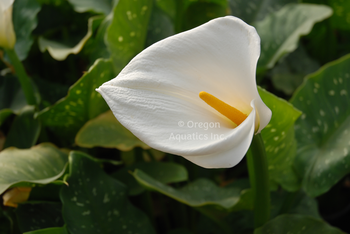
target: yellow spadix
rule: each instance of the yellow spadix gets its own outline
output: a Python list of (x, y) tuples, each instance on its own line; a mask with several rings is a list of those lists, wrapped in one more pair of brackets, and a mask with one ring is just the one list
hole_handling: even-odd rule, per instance
[(204, 91), (199, 92), (199, 97), (209, 105), (220, 113), (225, 116), (236, 124), (237, 126), (241, 124), (247, 117), (247, 115), (243, 113), (239, 110), (234, 107), (231, 106), (212, 95)]

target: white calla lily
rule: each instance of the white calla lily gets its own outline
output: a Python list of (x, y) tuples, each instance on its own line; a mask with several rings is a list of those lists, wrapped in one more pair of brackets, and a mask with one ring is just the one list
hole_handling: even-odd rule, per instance
[(14, 0), (0, 0), (0, 47), (2, 47), (8, 49), (13, 49), (16, 41), (16, 38), (13, 26), (12, 17), (12, 11)]
[[(258, 94), (255, 77), (257, 61), (260, 54), (260, 39), (255, 29), (239, 19), (231, 16), (218, 18), (191, 30), (170, 37), (156, 43), (146, 49), (136, 56), (120, 73), (117, 77), (99, 87), (97, 91), (102, 95), (121, 124), (128, 128), (132, 133), (151, 147), (169, 153), (182, 156), (200, 166), (207, 168), (227, 168), (238, 164), (244, 156), (250, 146), (254, 133), (258, 133), (269, 123), (271, 116), (271, 111), (263, 102)], [(231, 109), (224, 109), (229, 105), (243, 116), (243, 122), (235, 124), (234, 116), (230, 119)]]

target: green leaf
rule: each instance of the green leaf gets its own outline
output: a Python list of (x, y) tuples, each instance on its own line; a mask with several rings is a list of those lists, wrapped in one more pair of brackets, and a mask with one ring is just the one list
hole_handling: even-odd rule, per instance
[(67, 165), (67, 155), (51, 144), (43, 143), (28, 149), (23, 149), (9, 148), (0, 152), (0, 168), (1, 172), (0, 181), (0, 194), (2, 193), (11, 186), (21, 182), (25, 182), (43, 184), (47, 184), (57, 179), (62, 176)]
[(100, 16), (97, 16), (89, 18), (88, 23), (88, 28), (87, 33), (79, 42), (79, 43), (72, 47), (69, 45), (59, 42), (46, 39), (43, 37), (39, 37), (38, 43), (41, 52), (45, 52), (47, 50), (53, 58), (59, 61), (65, 60), (69, 54), (78, 54), (82, 49), (87, 41), (91, 37), (93, 32), (101, 23), (103, 19), (104, 18)]
[(120, 0), (113, 10), (114, 15), (112, 21), (107, 30), (106, 39), (106, 43), (116, 70), (118, 73), (129, 61), (133, 57), (144, 49), (148, 26), (152, 8), (153, 0), (142, 0), (136, 1), (124, 0)]
[(37, 86), (41, 99), (41, 104), (44, 108), (52, 105), (66, 95), (69, 88), (69, 84), (63, 84), (51, 81), (54, 79), (47, 79), (36, 77), (35, 76), (34, 81)]
[(120, 124), (111, 111), (108, 111), (87, 122), (79, 131), (76, 136), (75, 140), (76, 144), (82, 147), (90, 148), (95, 147), (116, 148), (120, 150), (127, 151), (139, 146), (145, 149), (150, 148), (146, 144), (141, 141), (136, 137), (127, 129), (122, 125)]
[[(253, 219), (254, 221), (254, 215), (253, 211), (243, 210), (242, 211), (234, 212), (230, 213), (225, 219), (227, 223), (229, 223), (232, 228), (235, 232), (236, 233), (240, 233), (249, 234), (253, 233), (254, 228), (254, 224)], [(217, 232), (212, 232), (216, 234), (221, 234), (221, 232)], [(206, 234), (211, 234), (210, 232)], [(217, 229), (218, 228), (214, 229), (217, 230)]]
[(20, 60), (22, 61), (26, 58), (33, 43), (33, 39), (31, 35), (32, 31), (36, 28), (37, 24), (37, 19), (36, 17), (38, 12), (40, 11), (41, 7), (36, 1), (30, 0), (22, 0), (18, 1), (15, 1), (13, 7), (13, 21), (16, 38), (15, 50)]
[(14, 112), (10, 109), (4, 109), (0, 110), (0, 128), (4, 122), (5, 122), (7, 118), (11, 116), (13, 113)]
[(176, 14), (176, 1), (178, 0), (157, 0), (156, 3), (157, 7), (163, 11), (165, 13), (173, 20), (175, 20)]
[(303, 44), (306, 48), (309, 54), (315, 59), (319, 62), (319, 64), (323, 65), (334, 60), (339, 58), (343, 56), (349, 52), (348, 47), (347, 41), (349, 41), (349, 36), (346, 36), (346, 34), (336, 30), (331, 26), (330, 19), (327, 19), (322, 22), (315, 24), (311, 32), (303, 38)]
[(336, 228), (332, 227), (325, 222), (321, 220), (308, 216), (300, 215), (281, 215), (265, 224), (265, 225), (255, 230), (254, 234), (286, 233), (310, 234), (342, 234), (343, 232)]
[(318, 204), (316, 200), (306, 195), (306, 193), (300, 190), (299, 191), (290, 193), (282, 190), (274, 192), (271, 193), (271, 217), (275, 218), (279, 215), (286, 214), (295, 214), (306, 215), (311, 216), (318, 219), (322, 219), (318, 211)]
[(320, 66), (306, 54), (306, 52), (303, 48), (299, 46), (298, 49), (291, 53), (283, 59), (280, 60), (280, 63), (275, 66), (271, 72), (272, 80), (273, 84), (275, 88), (282, 91), (288, 95), (292, 95), (295, 90), (302, 84), (304, 77), (308, 74), (315, 72)]
[(300, 193), (296, 195), (294, 202), (288, 212), (290, 214), (301, 214), (311, 216), (315, 218), (320, 219), (321, 217), (318, 210), (318, 205), (317, 200), (305, 195), (304, 192), (300, 192)]
[(35, 107), (33, 106), (25, 106), (21, 111), (15, 118), (13, 121), (9, 131), (7, 134), (5, 143), (4, 148), (10, 147), (11, 146), (19, 148), (30, 148), (36, 143), (40, 133), (41, 125), (38, 119), (34, 119)]
[(169, 183), (182, 182), (187, 180), (188, 176), (187, 171), (185, 167), (179, 164), (174, 163), (156, 162), (140, 162), (123, 168), (112, 174), (112, 176), (120, 181), (126, 185), (127, 185), (129, 195), (137, 195), (144, 191), (143, 187), (141, 186), (129, 172), (138, 169), (143, 171), (156, 180), (160, 182), (165, 184)]
[(60, 201), (59, 194), (60, 189), (62, 185), (55, 183), (55, 180), (54, 182), (49, 184), (43, 185), (37, 185), (34, 187), (32, 189), (29, 196), (28, 200), (31, 201), (53, 201), (58, 202)]
[(110, 14), (105, 17), (96, 31), (92, 37), (87, 42), (82, 51), (87, 56), (89, 57), (90, 63), (92, 63), (99, 58), (103, 58), (108, 59), (110, 58), (110, 52), (109, 52), (105, 42), (105, 38), (106, 32), (112, 20), (113, 16), (113, 12), (110, 13)]
[(20, 203), (17, 208), (15, 212), (17, 217), (18, 225), (22, 233), (25, 232), (35, 231), (36, 230), (46, 228), (63, 226), (64, 224), (61, 212), (62, 207), (62, 203), (46, 202), (26, 202), (24, 203)]
[(20, 86), (20, 84), (17, 78), (11, 75), (6, 75), (8, 76), (0, 76), (0, 126), (5, 122), (8, 117), (15, 113), (18, 114), (22, 108), (26, 106), (27, 104), (24, 94)]
[(183, 15), (183, 20), (182, 30), (188, 30), (198, 26), (218, 17), (222, 17), (227, 15), (228, 4), (228, 0), (208, 0), (204, 1), (198, 0), (193, 1), (191, 0), (187, 0), (187, 5), (185, 8)]
[(15, 226), (11, 219), (10, 215), (4, 210), (4, 206), (0, 206), (0, 233), (8, 234), (12, 234), (14, 226)]
[(327, 191), (343, 177), (350, 172), (350, 143), (348, 135), (350, 134), (350, 103), (349, 99), (350, 91), (350, 55), (348, 55), (326, 65), (316, 72), (305, 78), (305, 82), (296, 92), (291, 101), (292, 104), (303, 112), (303, 114), (296, 124), (296, 138), (298, 142), (298, 147), (297, 156), (295, 160), (295, 167), (298, 173), (302, 178), (302, 185), (305, 191), (311, 196), (317, 196)]
[(330, 20), (333, 28), (345, 30), (350, 30), (350, 3), (349, 1), (337, 0), (329, 0), (328, 2), (329, 6), (331, 6), (334, 11), (334, 15), (332, 16)]
[(97, 116), (101, 113), (109, 109), (107, 105), (99, 93), (94, 90), (98, 87), (115, 76), (110, 60), (99, 59), (94, 64), (75, 84), (71, 86), (67, 96), (59, 101), (54, 105), (48, 108), (46, 108), (39, 113), (39, 117), (43, 125), (50, 126), (57, 130), (57, 134), (61, 134), (69, 137), (69, 139), (73, 138), (78, 131), (85, 123), (87, 121)]
[(42, 6), (42, 8), (38, 15), (38, 19), (39, 23), (38, 26), (33, 33), (36, 35), (44, 35), (50, 38), (61, 39), (63, 40), (68, 38), (87, 34), (86, 33), (86, 24), (88, 20), (92, 15), (88, 13), (77, 13), (73, 8), (71, 4), (66, 0), (37, 0)]
[(149, 222), (147, 216), (131, 204), (127, 198), (127, 194), (126, 187), (116, 180), (105, 174), (98, 164), (92, 160), (85, 154), (74, 151), (70, 153), (70, 175), (68, 180), (69, 186), (62, 187), (61, 194), (61, 198), (63, 205), (63, 216), (68, 229), (71, 234), (91, 234), (102, 233), (106, 234), (111, 233), (138, 233), (151, 234), (155, 232)]
[(262, 135), (266, 149), (269, 173), (270, 180), (281, 185), (285, 189), (289, 191), (295, 191), (299, 189), (300, 185), (297, 175), (293, 168), (294, 164), (293, 165), (296, 151), (296, 142), (294, 138), (294, 133), (293, 124), (301, 114), (301, 112), (294, 108), (291, 104), (284, 100), (275, 96), (272, 94), (260, 88), (259, 89), (259, 93), (263, 101), (272, 111), (272, 117), (268, 125), (262, 130)]
[(158, 41), (159, 41), (167, 37), (171, 36), (175, 33), (174, 26), (172, 22), (170, 17), (163, 11), (156, 6), (158, 5), (155, 5), (152, 10), (151, 16), (149, 22), (147, 36), (146, 43), (146, 47), (147, 47)]
[(0, 110), (5, 109), (10, 109), (12, 112), (17, 113), (24, 107), (27, 105), (27, 104), (23, 91), (17, 78), (11, 75), (7, 76), (0, 76)]
[(83, 12), (91, 11), (99, 13), (103, 13), (106, 15), (108, 15), (112, 9), (113, 1), (114, 0), (101, 0), (97, 1), (85, 0), (68, 0), (74, 7), (75, 11), (82, 13)]
[(143, 186), (151, 190), (156, 191), (186, 205), (193, 207), (204, 215), (208, 217), (218, 225), (220, 232), (230, 233), (232, 232), (231, 228), (224, 219), (228, 215), (233, 211), (237, 211), (249, 209), (253, 209), (253, 194), (251, 190), (244, 190), (239, 187), (228, 186), (224, 188), (217, 186), (213, 181), (206, 179), (199, 179), (179, 189), (175, 189), (160, 182), (161, 181), (156, 180), (140, 170), (137, 169), (134, 173), (132, 173), (136, 180)]
[(148, 175), (142, 171), (137, 169), (134, 173), (132, 173), (136, 180), (143, 186), (149, 189), (154, 190), (187, 205), (194, 207), (205, 213), (217, 213), (217, 215), (226, 215), (232, 211), (246, 209), (252, 209), (253, 198), (250, 190), (242, 190), (234, 187), (222, 188), (213, 183), (211, 180), (205, 179), (199, 179), (179, 189), (175, 189), (162, 183)]
[(235, 16), (245, 21), (246, 23), (251, 24), (264, 19), (268, 15), (277, 11), (285, 5), (289, 3), (297, 3), (297, 0), (252, 0), (248, 1), (242, 0), (229, 0), (229, 4), (231, 12), (231, 15)]
[(15, 234), (20, 233), (20, 231), (17, 226), (15, 222), (16, 219), (15, 218), (14, 210), (12, 209), (8, 209), (8, 208), (4, 206), (0, 206), (0, 233), (3, 234)]
[(314, 24), (327, 18), (332, 14), (332, 9), (326, 6), (309, 4), (288, 4), (280, 10), (270, 15), (263, 20), (254, 24), (255, 27), (261, 39), (261, 55), (258, 64), (258, 72), (260, 72), (273, 67), (276, 62), (285, 54), (294, 51), (297, 47), (300, 36), (308, 34), (311, 30)]
[(24, 233), (25, 234), (69, 234), (65, 226), (63, 227), (47, 228), (34, 231), (32, 231)]

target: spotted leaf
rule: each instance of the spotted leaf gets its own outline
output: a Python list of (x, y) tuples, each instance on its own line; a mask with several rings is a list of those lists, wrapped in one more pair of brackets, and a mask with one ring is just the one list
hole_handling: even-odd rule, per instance
[(69, 233), (74, 234), (81, 234), (79, 233), (89, 234), (104, 233), (102, 234), (127, 233), (151, 234), (155, 233), (146, 215), (132, 205), (127, 198), (127, 189), (123, 184), (104, 173), (99, 164), (90, 158), (85, 154), (72, 151), (69, 156), (70, 166), (70, 175), (68, 181), (69, 186), (62, 187), (60, 195), (63, 205), (63, 217), (68, 229)]
[(302, 178), (302, 186), (307, 193), (312, 196), (317, 196), (327, 191), (345, 175), (350, 172), (350, 92), (350, 55), (348, 55), (326, 65), (316, 72), (306, 77), (305, 81), (292, 98), (291, 103), (303, 112), (302, 116), (296, 123), (295, 129), (298, 145), (297, 156), (295, 162), (295, 167), (297, 171)]
[(334, 11), (334, 15), (330, 18), (333, 27), (339, 29), (345, 30), (349, 30), (350, 28), (350, 1), (338, 0), (329, 0), (328, 3), (333, 9)]
[(25, 203), (20, 203), (16, 210), (16, 214), (19, 227), (22, 233), (33, 231), (46, 228), (56, 227), (60, 227), (64, 225), (63, 220), (61, 213), (62, 206), (60, 203), (52, 202), (39, 202), (35, 201), (35, 202), (30, 201)]
[(296, 152), (296, 142), (294, 138), (294, 131), (293, 124), (302, 113), (299, 111), (286, 101), (260, 88), (259, 89), (259, 93), (264, 102), (272, 111), (272, 117), (268, 125), (262, 130), (262, 135), (265, 144), (268, 161), (269, 177), (272, 182), (279, 184), (285, 189), (289, 191), (295, 191), (299, 189), (300, 185), (297, 175), (293, 168), (293, 164)]
[(110, 60), (99, 59), (94, 64), (75, 84), (71, 86), (66, 97), (60, 100), (52, 106), (45, 109), (39, 113), (39, 117), (44, 125), (51, 127), (55, 130), (60, 130), (55, 132), (64, 136), (69, 136), (73, 140), (75, 135), (85, 122), (108, 110), (108, 106), (100, 95), (94, 90), (98, 87), (115, 76)]
[(148, 24), (150, 18), (153, 2), (152, 0), (142, 0), (136, 1), (124, 0), (120, 0), (113, 10), (114, 17), (106, 32), (106, 41), (108, 49), (111, 53), (111, 57), (116, 69), (118, 72), (128, 63), (131, 58), (144, 49), (146, 39)]

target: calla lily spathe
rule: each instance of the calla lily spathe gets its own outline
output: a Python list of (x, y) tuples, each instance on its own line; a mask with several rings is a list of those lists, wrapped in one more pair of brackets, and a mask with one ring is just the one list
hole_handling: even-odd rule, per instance
[[(156, 43), (146, 49), (136, 56), (120, 73), (117, 77), (103, 84), (97, 90), (107, 102), (119, 122), (127, 128), (136, 136), (151, 147), (169, 153), (182, 156), (200, 166), (207, 168), (226, 168), (234, 166), (240, 162), (250, 146), (254, 133), (258, 133), (269, 123), (271, 116), (271, 111), (263, 102), (258, 94), (255, 76), (257, 63), (260, 53), (260, 39), (255, 29), (236, 17), (228, 16), (222, 18), (218, 18), (191, 30), (170, 37)], [(243, 122), (237, 125), (226, 116), (212, 107), (199, 95), (202, 91), (206, 94), (222, 101), (223, 105), (227, 104), (235, 108), (245, 116)]]
[(7, 49), (13, 49), (16, 41), (16, 38), (13, 26), (12, 17), (12, 11), (14, 0), (0, 0), (0, 47)]

